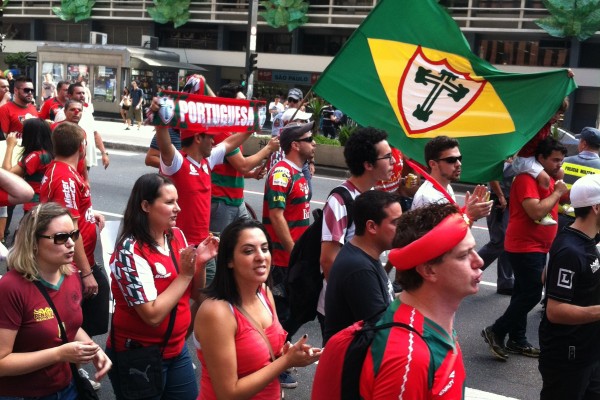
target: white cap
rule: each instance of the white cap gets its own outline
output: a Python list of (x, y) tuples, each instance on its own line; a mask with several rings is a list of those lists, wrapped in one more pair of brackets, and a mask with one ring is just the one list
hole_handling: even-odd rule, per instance
[(297, 112), (297, 108), (288, 108), (284, 113), (282, 117), (283, 122), (286, 123), (291, 121), (292, 115), (294, 119), (295, 120), (302, 120), (309, 121), (312, 117), (312, 113), (302, 112), (304, 111), (298, 110)]
[(574, 208), (586, 207), (600, 204), (600, 175), (587, 175), (578, 179), (571, 188), (570, 194), (571, 206)]

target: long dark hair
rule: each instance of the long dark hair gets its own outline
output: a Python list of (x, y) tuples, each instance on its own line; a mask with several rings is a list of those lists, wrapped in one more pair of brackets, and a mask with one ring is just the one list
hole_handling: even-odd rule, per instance
[(142, 208), (142, 203), (145, 199), (149, 204), (153, 204), (156, 199), (160, 196), (159, 192), (162, 187), (166, 185), (173, 185), (173, 182), (167, 177), (154, 173), (151, 173), (140, 176), (135, 182), (124, 213), (122, 228), (116, 243), (117, 246), (124, 242), (125, 239), (132, 237), (141, 245), (146, 244), (153, 248), (158, 244), (151, 235), (148, 218), (148, 214)]
[(53, 147), (51, 139), (52, 132), (48, 123), (42, 119), (36, 118), (31, 118), (24, 121), (23, 125), (22, 140), (23, 151), (22, 152), (21, 159), (25, 159), (31, 152), (42, 150), (49, 154), (54, 159), (53, 151)]
[(258, 228), (264, 233), (267, 240), (269, 252), (272, 254), (273, 248), (271, 240), (263, 224), (255, 220), (247, 218), (239, 218), (227, 226), (222, 232), (220, 238), (219, 250), (216, 260), (216, 271), (215, 276), (210, 285), (203, 290), (203, 293), (210, 298), (224, 300), (234, 305), (240, 305), (241, 299), (233, 273), (233, 269), (228, 267), (233, 258), (235, 248), (238, 243), (241, 232), (248, 229)]

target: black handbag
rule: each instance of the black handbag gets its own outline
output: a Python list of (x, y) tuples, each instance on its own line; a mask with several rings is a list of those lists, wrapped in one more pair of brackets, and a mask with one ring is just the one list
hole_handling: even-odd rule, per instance
[[(69, 363), (73, 377), (72, 378), (75, 384), (77, 391), (79, 400), (99, 400), (99, 398), (88, 379), (80, 376), (74, 363)], [(53, 302), (49, 296), (46, 290), (40, 281), (34, 281), (34, 283), (46, 300), (53, 311), (59, 325), (61, 338), (64, 344), (69, 343), (63, 323)]]
[[(123, 398), (127, 400), (136, 400), (160, 396), (163, 391), (163, 382), (162, 359), (163, 354), (173, 330), (177, 309), (177, 304), (171, 311), (169, 322), (163, 343), (162, 350), (157, 346), (137, 347), (136, 343), (131, 341), (125, 345), (130, 347), (128, 350), (118, 352), (114, 350), (115, 358), (113, 361), (118, 375), (120, 390)], [(170, 252), (176, 270), (179, 272), (179, 268), (170, 243), (168, 242)], [(113, 346), (115, 342), (113, 325), (111, 320), (111, 342)]]

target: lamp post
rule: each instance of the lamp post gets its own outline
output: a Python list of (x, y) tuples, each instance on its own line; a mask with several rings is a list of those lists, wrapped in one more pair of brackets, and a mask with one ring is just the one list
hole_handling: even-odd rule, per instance
[(246, 50), (245, 68), (247, 80), (247, 91), (246, 95), (249, 100), (253, 96), (254, 76), (257, 69), (256, 38), (257, 40), (257, 24), (258, 0), (249, 0), (248, 27), (249, 29)]

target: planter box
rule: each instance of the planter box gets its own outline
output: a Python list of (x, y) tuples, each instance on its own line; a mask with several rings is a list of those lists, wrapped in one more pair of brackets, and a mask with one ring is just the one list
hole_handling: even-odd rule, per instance
[[(319, 166), (323, 166), (347, 169), (343, 154), (343, 146), (335, 146), (318, 144), (315, 153), (315, 163)], [(243, 152), (246, 156), (254, 154), (267, 144), (270, 139), (270, 136), (260, 135), (262, 136), (251, 136), (243, 145)]]

